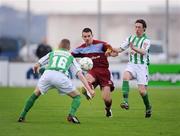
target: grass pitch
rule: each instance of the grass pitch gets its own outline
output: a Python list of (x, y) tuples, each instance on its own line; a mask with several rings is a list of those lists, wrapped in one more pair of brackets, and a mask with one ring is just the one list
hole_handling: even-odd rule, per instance
[(0, 88), (0, 136), (101, 136), (168, 136), (180, 136), (180, 89), (162, 89), (158, 88), (154, 89), (149, 89), (149, 97), (153, 107), (153, 113), (152, 118), (148, 119), (144, 118), (144, 108), (142, 100), (137, 91), (131, 91), (129, 101), (130, 105), (130, 109), (127, 111), (121, 109), (119, 105), (121, 101), (121, 94), (119, 90), (114, 91), (112, 95), (113, 101), (112, 109), (113, 113), (113, 118), (106, 118), (104, 112), (104, 105), (100, 95), (100, 91), (98, 90), (96, 91), (96, 95), (92, 102), (88, 102), (82, 95), (81, 105), (77, 113), (77, 115), (82, 124), (78, 125), (71, 124), (66, 121), (66, 117), (68, 113), (70, 106), (71, 102), (71, 98), (64, 96), (58, 95), (58, 93), (54, 90), (49, 91), (46, 95), (42, 96), (38, 99), (33, 107), (28, 114), (25, 123), (18, 123), (17, 120), (27, 98), (32, 94), (33, 88)]

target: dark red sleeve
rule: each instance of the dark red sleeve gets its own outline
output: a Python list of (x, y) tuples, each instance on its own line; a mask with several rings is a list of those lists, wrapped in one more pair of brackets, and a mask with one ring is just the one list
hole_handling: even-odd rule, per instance
[(108, 49), (111, 50), (112, 50), (112, 46), (106, 42), (98, 40), (93, 40), (93, 43), (98, 44), (99, 43), (103, 43), (103, 49), (102, 49), (105, 53)]
[(112, 46), (110, 44), (106, 43), (104, 43), (103, 46), (103, 51), (106, 52), (108, 50), (112, 50)]
[(82, 45), (74, 49), (71, 53), (73, 57), (85, 57), (83, 55), (79, 50), (79, 49), (84, 47), (85, 45), (86, 44), (82, 44)]

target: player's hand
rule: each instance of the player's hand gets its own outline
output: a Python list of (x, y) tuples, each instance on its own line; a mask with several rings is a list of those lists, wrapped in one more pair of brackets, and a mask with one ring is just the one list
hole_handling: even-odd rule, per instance
[(105, 56), (111, 56), (112, 50), (113, 49), (107, 49), (106, 53), (105, 51)]
[(91, 89), (90, 90), (86, 90), (83, 86), (81, 89), (82, 94), (86, 97), (87, 101), (88, 100), (92, 99), (95, 95), (95, 91)]
[(114, 48), (110, 49), (108, 49), (105, 53), (106, 56), (110, 56), (114, 57), (118, 56), (118, 52), (119, 54), (118, 50), (117, 50)]
[(91, 90), (87, 91), (86, 89), (86, 91), (87, 97), (86, 95), (87, 100), (88, 100), (92, 99), (95, 95), (95, 91), (93, 90)]
[(119, 56), (118, 55), (119, 53), (114, 51), (112, 51), (110, 55), (113, 57)]
[(117, 48), (113, 48), (113, 50), (112, 48), (113, 52), (119, 53), (119, 50), (121, 49)]
[(38, 63), (36, 63), (33, 68), (33, 73), (39, 73), (40, 64)]
[(95, 95), (95, 91), (93, 90), (92, 90), (91, 89), (90, 94), (92, 97), (92, 99)]

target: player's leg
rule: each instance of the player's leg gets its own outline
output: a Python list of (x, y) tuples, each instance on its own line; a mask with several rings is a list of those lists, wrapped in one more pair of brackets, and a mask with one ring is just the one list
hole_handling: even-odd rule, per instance
[(37, 86), (33, 93), (27, 100), (23, 109), (18, 120), (18, 122), (24, 122), (25, 120), (26, 115), (33, 105), (38, 97), (42, 94), (41, 93), (38, 87)]
[(148, 117), (146, 118), (151, 117), (151, 113), (152, 115), (151, 111), (152, 113), (151, 108), (152, 108), (150, 104), (147, 91), (147, 87), (145, 85), (141, 85), (139, 84), (138, 86), (139, 92), (143, 100), (146, 110), (145, 117)]
[(39, 80), (37, 86), (34, 91), (32, 95), (30, 96), (26, 102), (22, 112), (21, 111), (20, 117), (18, 121), (21, 122), (23, 122), (25, 119), (27, 113), (32, 107), (35, 102), (40, 95), (46, 93), (51, 86), (51, 83), (49, 83), (49, 78), (54, 76), (52, 75), (51, 77), (51, 72), (47, 71), (46, 73), (46, 70)]
[(67, 119), (68, 121), (73, 123), (78, 124), (80, 123), (76, 116), (75, 115), (76, 112), (79, 107), (81, 102), (80, 101), (80, 97), (81, 99), (79, 91), (74, 91), (76, 90), (75, 87), (70, 79), (64, 74), (60, 72), (58, 72), (54, 77), (52, 80), (54, 81), (53, 84), (54, 82), (53, 87), (54, 85), (57, 89), (59, 93), (61, 93), (66, 94), (72, 98), (72, 101), (69, 113)]
[(146, 110), (145, 117), (150, 117), (151, 115), (151, 106), (149, 100), (147, 91), (148, 79), (148, 67), (144, 65), (140, 65), (137, 70), (137, 79), (139, 92), (143, 100)]
[(102, 96), (102, 97), (104, 101), (104, 103), (106, 107), (105, 106), (106, 113), (106, 117), (112, 117), (112, 112), (111, 108), (112, 102), (111, 93), (110, 86), (104, 86), (106, 87), (102, 87), (102, 94), (101, 92)]
[(71, 105), (71, 106), (68, 117), (67, 118), (68, 121), (76, 124), (79, 124), (80, 122), (76, 116), (75, 117), (76, 112), (79, 107), (81, 103), (80, 99), (81, 97), (80, 98), (80, 93), (77, 91), (73, 91), (67, 94), (67, 95), (71, 97), (73, 99)]
[(73, 116), (75, 116), (75, 114), (80, 105), (81, 101), (80, 103), (80, 97), (81, 99), (80, 94), (78, 91), (74, 91), (69, 93), (68, 92), (68, 96), (69, 96), (73, 99), (71, 105), (70, 111), (69, 114)]
[(129, 81), (133, 78), (132, 74), (128, 71), (125, 71), (123, 75), (122, 91), (123, 97), (123, 104), (122, 102), (120, 106), (122, 107), (120, 108), (129, 109), (128, 101), (129, 91)]
[(106, 117), (112, 117), (112, 112), (111, 108), (112, 102), (111, 93), (114, 89), (114, 85), (112, 81), (112, 77), (110, 72), (109, 69), (103, 69), (99, 68), (96, 72), (98, 78), (97, 79), (99, 83), (100, 87), (102, 91), (101, 90), (102, 99), (104, 100), (106, 115)]

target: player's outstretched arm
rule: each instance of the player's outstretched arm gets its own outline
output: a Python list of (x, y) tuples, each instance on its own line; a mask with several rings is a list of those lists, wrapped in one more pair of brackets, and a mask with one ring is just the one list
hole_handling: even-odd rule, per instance
[(33, 69), (34, 74), (35, 73), (39, 73), (39, 71), (40, 67), (45, 65), (48, 64), (49, 58), (49, 52), (48, 54), (44, 56), (40, 59), (39, 60), (34, 66)]
[(120, 53), (124, 51), (124, 48), (123, 50), (120, 46), (120, 48), (113, 48), (113, 51), (117, 53)]
[(124, 51), (122, 48), (111, 48), (113, 49), (108, 51), (107, 49), (106, 54), (106, 56), (110, 56), (114, 57), (118, 56), (118, 54)]
[(77, 75), (80, 80), (81, 80), (84, 85), (84, 86), (88, 92), (89, 92), (92, 97), (96, 96), (95, 95), (95, 91), (91, 89), (88, 83), (88, 82), (82, 73), (82, 71), (78, 71)]

